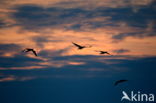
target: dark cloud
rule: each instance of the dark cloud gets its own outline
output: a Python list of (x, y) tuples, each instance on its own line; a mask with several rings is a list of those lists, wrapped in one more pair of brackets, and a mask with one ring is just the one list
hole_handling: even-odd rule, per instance
[(57, 57), (63, 55), (61, 54), (65, 53), (71, 49), (71, 46), (68, 47), (63, 49), (55, 50), (41, 50), (43, 51), (39, 52), (39, 55), (44, 57), (45, 59), (45, 57), (47, 58), (51, 58), (55, 59), (52, 57)]
[(138, 35), (138, 33), (120, 33), (122, 34), (113, 35), (112, 38), (116, 40), (123, 40), (125, 37)]
[(18, 12), (14, 13), (13, 12), (13, 16), (20, 25), (24, 27), (24, 29), (33, 30), (33, 31), (38, 29), (40, 28), (51, 27), (62, 28), (76, 30), (82, 30), (86, 28), (85, 24), (86, 25), (88, 25), (92, 28), (96, 28), (106, 26), (116, 26), (116, 24), (109, 24), (109, 22), (103, 21), (104, 20), (98, 21), (91, 20), (98, 17), (105, 17), (110, 16), (109, 14), (104, 15), (102, 14), (107, 13), (107, 10), (102, 11), (107, 8), (103, 8), (102, 10), (99, 9), (91, 10), (87, 10), (80, 8), (72, 8), (68, 9), (62, 8), (53, 7), (47, 8), (43, 8), (39, 6), (33, 5), (24, 5), (16, 8)]
[[(15, 57), (1, 57), (0, 62), (1, 62), (0, 67), (3, 67), (7, 69), (7, 68), (14, 67), (21, 67), (34, 66), (34, 64), (41, 62), (43, 60), (40, 60), (28, 57), (24, 56), (23, 57), (21, 53), (21, 55), (22, 56), (18, 55)], [(20, 52), (18, 53), (20, 54)]]
[(118, 54), (120, 54), (130, 52), (130, 50), (126, 49), (116, 49), (118, 50), (114, 50), (112, 51)]
[(0, 28), (5, 28), (13, 26), (15, 26), (15, 25), (8, 22), (4, 22), (6, 21), (2, 19), (0, 19)]
[[(121, 33), (117, 35), (113, 35), (112, 38), (117, 40), (121, 40), (125, 38), (130, 36), (135, 37), (142, 38), (150, 36), (156, 36), (156, 9), (154, 5), (156, 4), (156, 2), (154, 1), (149, 5), (141, 7), (138, 8), (140, 9), (136, 12), (132, 11), (133, 10), (129, 8), (125, 9), (127, 8), (122, 9), (118, 9), (120, 12), (118, 15), (117, 11), (114, 15), (113, 13), (114, 16), (112, 16), (112, 21), (116, 21), (119, 22), (119, 21), (127, 23), (128, 25), (134, 27), (138, 27), (142, 29), (140, 32), (134, 31), (132, 31), (128, 33)], [(150, 28), (150, 30), (146, 30), (148, 29)], [(115, 9), (113, 10), (118, 10), (116, 9)]]
[(44, 43), (51, 42), (56, 42), (54, 43), (58, 42), (62, 42), (64, 40), (56, 39), (55, 37), (49, 36), (34, 36), (32, 39), (38, 46), (43, 47), (44, 47)]
[[(86, 12), (86, 11), (79, 9), (71, 9), (55, 8), (43, 8), (38, 6), (32, 5), (23, 5), (25, 6), (21, 6), (16, 9), (20, 12), (18, 12), (13, 14), (13, 16), (17, 21), (22, 26), (26, 29), (35, 30), (41, 28), (50, 26), (53, 27), (58, 27), (58, 25), (62, 27), (64, 23), (65, 24), (72, 23), (76, 19), (78, 19), (77, 23), (80, 19), (78, 15), (81, 14), (85, 14)], [(73, 17), (74, 19), (72, 19)]]
[[(23, 76), (30, 77), (28, 76), (47, 78), (55, 78), (59, 77), (68, 78), (83, 78), (88, 76), (99, 77), (103, 77), (108, 76), (108, 75), (112, 77), (115, 75), (116, 75), (127, 76), (127, 78), (140, 78), (140, 77), (145, 79), (145, 77), (156, 79), (155, 74), (156, 71), (155, 70), (156, 64), (155, 66), (156, 58), (154, 57), (150, 57), (138, 58), (138, 57), (131, 59), (129, 57), (124, 59), (115, 58), (111, 58), (107, 59), (103, 58), (101, 61), (97, 61), (99, 57), (98, 56), (69, 56), (63, 57), (53, 57), (53, 59), (60, 61), (64, 60), (65, 59), (66, 61), (79, 62), (83, 62), (86, 64), (78, 65), (71, 65), (69, 64), (62, 67), (61, 66), (59, 71), (58, 68), (52, 67), (47, 67), (40, 70), (16, 70), (0, 70), (3, 75), (13, 75), (16, 77)], [(31, 65), (31, 63), (21, 63), (20, 67), (21, 66)], [(20, 64), (16, 62), (14, 65), (9, 65), (12, 66), (17, 66)], [(27, 62), (28, 58), (26, 61), (20, 60), (23, 62)], [(37, 61), (35, 62), (39, 62), (41, 61)], [(14, 59), (17, 61), (19, 60)], [(4, 60), (3, 57), (2, 60)], [(2, 64), (1, 67), (3, 66)], [(141, 69), (141, 73), (140, 71)]]
[[(0, 19), (0, 28), (3, 28), (1, 29), (5, 28), (17, 26), (18, 24), (13, 23), (9, 22), (6, 21), (4, 17), (3, 19)], [(0, 11), (0, 13), (1, 13), (1, 12)]]
[(42, 36), (36, 36), (32, 38), (33, 42), (34, 40), (35, 42), (38, 46), (43, 47), (44, 46), (43, 43), (49, 42), (48, 37)]
[[(38, 6), (32, 5), (24, 5), (19, 7), (16, 9), (20, 12), (15, 13), (14, 16), (17, 17), (17, 21), (19, 19), (30, 20), (31, 21), (35, 20), (37, 24), (37, 21), (41, 20), (40, 22), (44, 24), (44, 22), (46, 27), (47, 19), (51, 19), (49, 25), (54, 25), (64, 23), (70, 23), (76, 19), (76, 17), (80, 18), (81, 16), (88, 19), (91, 18), (101, 17), (110, 16), (112, 21), (117, 21), (115, 22), (123, 21), (128, 23), (128, 24), (133, 26), (139, 24), (137, 25), (141, 27), (145, 26), (142, 24), (147, 24), (148, 20), (155, 20), (156, 15), (155, 14), (156, 12), (154, 7), (149, 5), (141, 8), (135, 13), (132, 8), (99, 8), (92, 10), (86, 10), (79, 8), (69, 8), (71, 9), (57, 8), (52, 7), (46, 9)], [(71, 18), (71, 20), (71, 22), (67, 19)], [(77, 24), (78, 27), (81, 25)], [(67, 20), (68, 20), (68, 22), (64, 22)], [(43, 25), (38, 25), (41, 26)], [(72, 18), (70, 17), (74, 17)], [(46, 21), (44, 21), (45, 19)], [(63, 19), (65, 20), (62, 20)]]
[(15, 51), (18, 52), (21, 50), (21, 46), (14, 44), (0, 44), (0, 54), (1, 56), (6, 53), (9, 52)]
[(8, 51), (13, 50), (18, 50), (22, 47), (21, 46), (14, 44), (0, 44), (0, 51), (4, 50)]
[(7, 25), (3, 22), (4, 21), (0, 19), (0, 28), (3, 28), (5, 26)]
[(150, 20), (151, 21), (155, 21), (156, 15), (156, 11), (153, 7), (147, 6), (149, 7), (144, 7), (140, 8), (137, 12), (134, 12), (132, 8), (121, 8), (113, 9), (109, 9), (105, 11), (104, 9), (104, 11), (108, 13), (105, 15), (109, 15), (113, 18), (111, 20), (115, 22), (124, 22), (128, 24), (130, 26), (137, 27), (146, 28)]
[(116, 40), (119, 41), (117, 40), (122, 40), (126, 38), (127, 37), (135, 37), (139, 38), (150, 37), (156, 36), (155, 32), (156, 34), (156, 30), (152, 29), (151, 31), (147, 32), (145, 31), (139, 32), (125, 33), (120, 33), (116, 35), (113, 35), (112, 38), (113, 39), (116, 41)]
[[(129, 33), (123, 33), (113, 36), (113, 39), (119, 39), (117, 40), (123, 39), (129, 36), (139, 37), (154, 36), (155, 36), (155, 27), (156, 27), (155, 23), (151, 22), (155, 22), (156, 15), (156, 11), (154, 6), (153, 5), (155, 4), (151, 4), (145, 6), (139, 7), (138, 11), (134, 13), (134, 8), (130, 7), (120, 8), (106, 8), (102, 7), (91, 10), (87, 10), (80, 8), (62, 8), (54, 7), (44, 8), (39, 6), (33, 5), (25, 5), (17, 6), (15, 9), (18, 11), (12, 14), (12, 15), (19, 25), (20, 25), (25, 29), (33, 31), (38, 31), (42, 28), (46, 28), (48, 27), (55, 28), (59, 29), (60, 28), (76, 30), (80, 30), (78, 31), (84, 30), (87, 28), (92, 29), (96, 29), (96, 28), (108, 26), (113, 27), (120, 27), (119, 23), (122, 22), (127, 24), (128, 26), (143, 29), (138, 34), (138, 31), (133, 31)], [(109, 19), (107, 20), (102, 20), (98, 21), (92, 20), (99, 17), (100, 18), (105, 18), (109, 17)], [(150, 31), (146, 32), (146, 29), (150, 27)], [(152, 23), (153, 24), (151, 26), (150, 23)]]

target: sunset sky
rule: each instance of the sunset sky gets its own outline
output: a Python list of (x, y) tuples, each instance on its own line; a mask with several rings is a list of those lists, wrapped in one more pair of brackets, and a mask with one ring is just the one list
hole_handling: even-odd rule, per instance
[[(150, 81), (156, 81), (156, 1), (154, 0), (0, 0), (0, 91), (2, 91), (0, 95), (0, 103), (107, 103), (120, 103), (121, 90), (143, 90), (143, 92), (151, 92), (156, 93), (156, 90), (154, 91), (156, 84)], [(131, 81), (118, 87), (114, 87), (113, 84), (117, 79), (127, 79)], [(34, 48), (38, 54), (37, 58), (31, 53), (22, 53), (21, 51), (26, 48)], [(91, 46), (93, 47), (79, 50), (71, 43), (73, 42), (87, 46)], [(100, 55), (97, 51), (107, 51), (112, 55)], [(21, 99), (17, 99), (18, 96)]]

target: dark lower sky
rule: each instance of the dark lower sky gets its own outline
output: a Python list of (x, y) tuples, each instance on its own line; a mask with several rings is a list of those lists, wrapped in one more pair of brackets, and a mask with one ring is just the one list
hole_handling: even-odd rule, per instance
[[(114, 103), (121, 103), (122, 91), (127, 91), (125, 92), (129, 93), (133, 90), (136, 94), (139, 90), (142, 93), (151, 94), (149, 93), (156, 94), (156, 88), (155, 90), (156, 85), (155, 81), (156, 79), (155, 72), (156, 72), (155, 68), (156, 66), (155, 61), (156, 63), (156, 57), (146, 57), (148, 58), (143, 58), (131, 60), (122, 60), (117, 64), (111, 64), (113, 68), (113, 66), (120, 68), (125, 68), (129, 69), (127, 71), (117, 72), (112, 73), (112, 70), (107, 70), (107, 72), (99, 71), (95, 70), (89, 73), (86, 69), (92, 67), (94, 64), (90, 64), (79, 67), (69, 66), (55, 71), (50, 69), (44, 70), (29, 70), (31, 71), (26, 70), (20, 71), (22, 70), (11, 70), (13, 71), (7, 70), (3, 70), (3, 73), (10, 75), (10, 74), (19, 76), (27, 75), (37, 76), (41, 78), (36, 78), (32, 80), (28, 80), (24, 81), (24, 80), (15, 81), (1, 82), (0, 87), (1, 92), (0, 95), (2, 103), (11, 103), (9, 102), (18, 103), (73, 103), (107, 103), (105, 102)], [(121, 79), (126, 79), (130, 81), (114, 86), (114, 82)], [(95, 63), (94, 66), (102, 69), (105, 69), (107, 66), (102, 65), (104, 64)], [(130, 102), (125, 100), (124, 103), (128, 103)], [(54, 77), (55, 74), (60, 75)], [(147, 102), (142, 102), (145, 103)]]

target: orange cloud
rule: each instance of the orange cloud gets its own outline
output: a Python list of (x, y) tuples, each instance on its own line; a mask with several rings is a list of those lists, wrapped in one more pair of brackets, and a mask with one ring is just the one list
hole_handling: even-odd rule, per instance
[(17, 77), (10, 75), (11, 76), (4, 77), (0, 79), (0, 82), (5, 82), (18, 81), (23, 81), (32, 80), (36, 78), (37, 77), (29, 76)]
[(8, 76), (10, 77), (5, 77), (0, 79), (0, 82), (7, 82), (16, 80), (17, 79), (13, 76)]

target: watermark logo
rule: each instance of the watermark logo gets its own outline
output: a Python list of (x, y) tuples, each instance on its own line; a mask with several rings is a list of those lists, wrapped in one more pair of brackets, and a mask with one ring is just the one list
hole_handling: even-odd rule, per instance
[(122, 91), (123, 97), (122, 95), (121, 101), (128, 100), (126, 101), (130, 101), (134, 102), (132, 101), (146, 102), (154, 102), (155, 100), (154, 94), (150, 93), (152, 94), (146, 94), (142, 93), (139, 91), (137, 92), (131, 91), (130, 94), (129, 94), (124, 91)]

